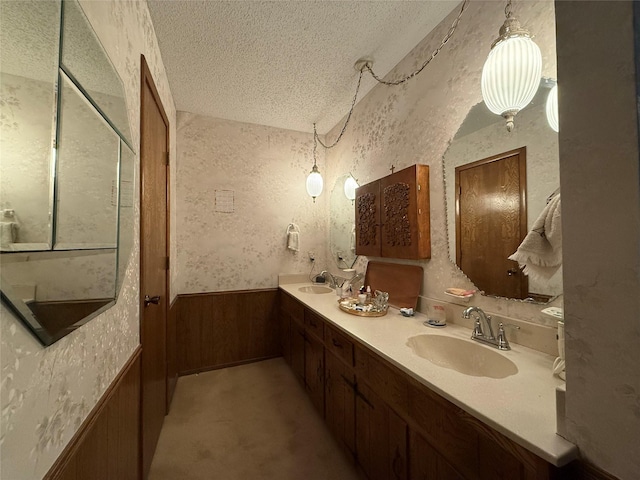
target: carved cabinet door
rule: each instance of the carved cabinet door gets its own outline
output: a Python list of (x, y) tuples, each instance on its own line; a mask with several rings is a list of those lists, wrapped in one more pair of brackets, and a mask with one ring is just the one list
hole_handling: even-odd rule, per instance
[(356, 254), (360, 255), (377, 257), (381, 256), (380, 230), (380, 214), (379, 181), (374, 181), (356, 189), (355, 209), (356, 227)]
[(380, 215), (381, 225), (381, 257), (415, 259), (430, 258), (430, 222), (429, 199), (429, 167), (425, 165), (414, 165), (381, 179), (379, 196), (381, 201)]

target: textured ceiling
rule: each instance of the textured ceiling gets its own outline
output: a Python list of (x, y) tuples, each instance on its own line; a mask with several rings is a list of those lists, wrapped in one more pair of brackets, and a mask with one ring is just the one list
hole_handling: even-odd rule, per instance
[[(458, 6), (459, 1), (287, 1), (147, 0), (177, 109), (198, 114), (301, 131), (311, 132), (316, 121), (319, 133), (324, 133), (336, 125), (350, 108), (358, 76), (353, 64), (361, 57), (373, 58), (373, 70), (381, 76), (387, 73), (450, 12)], [(365, 72), (358, 101), (375, 85), (375, 81)]]

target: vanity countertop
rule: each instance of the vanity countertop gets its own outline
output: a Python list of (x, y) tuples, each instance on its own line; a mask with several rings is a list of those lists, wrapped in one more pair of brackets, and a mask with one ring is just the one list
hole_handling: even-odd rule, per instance
[(280, 289), (288, 293), (322, 316), (331, 323), (350, 334), (429, 388), (509, 438), (555, 466), (563, 466), (578, 457), (578, 450), (575, 445), (556, 434), (556, 387), (563, 385), (563, 381), (551, 374), (554, 357), (513, 343), (512, 350), (500, 353), (512, 360), (518, 366), (518, 373), (503, 379), (469, 376), (450, 369), (437, 366), (415, 354), (407, 344), (409, 337), (422, 334), (444, 335), (468, 340), (472, 331), (454, 323), (439, 329), (424, 326), (425, 315), (418, 313), (413, 317), (403, 317), (396, 308), (390, 307), (387, 315), (382, 317), (362, 317), (349, 314), (339, 309), (337, 296), (333, 293), (319, 294), (302, 292), (298, 289), (311, 283), (280, 284)]

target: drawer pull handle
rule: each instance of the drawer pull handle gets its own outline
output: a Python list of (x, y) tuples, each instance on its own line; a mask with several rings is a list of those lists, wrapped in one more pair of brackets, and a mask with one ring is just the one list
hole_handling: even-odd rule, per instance
[(340, 342), (335, 339), (332, 339), (332, 342), (334, 346), (339, 348), (343, 348), (343, 346)]

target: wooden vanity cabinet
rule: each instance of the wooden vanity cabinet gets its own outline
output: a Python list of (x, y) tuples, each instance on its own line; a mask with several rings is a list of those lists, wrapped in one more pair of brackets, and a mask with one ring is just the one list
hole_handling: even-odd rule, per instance
[(355, 209), (356, 221), (356, 255), (412, 259), (426, 259), (431, 257), (430, 228), (429, 166), (416, 164), (356, 189)]
[(565, 469), (558, 469), (466, 412), (415, 379), (355, 338), (334, 326), (284, 292), (281, 297), (282, 345), (289, 345), (289, 358), (285, 357), (309, 394), (311, 401), (324, 418), (330, 431), (356, 466), (361, 476), (369, 480), (459, 480), (491, 480), (498, 479), (521, 480), (548, 480), (564, 478)]

